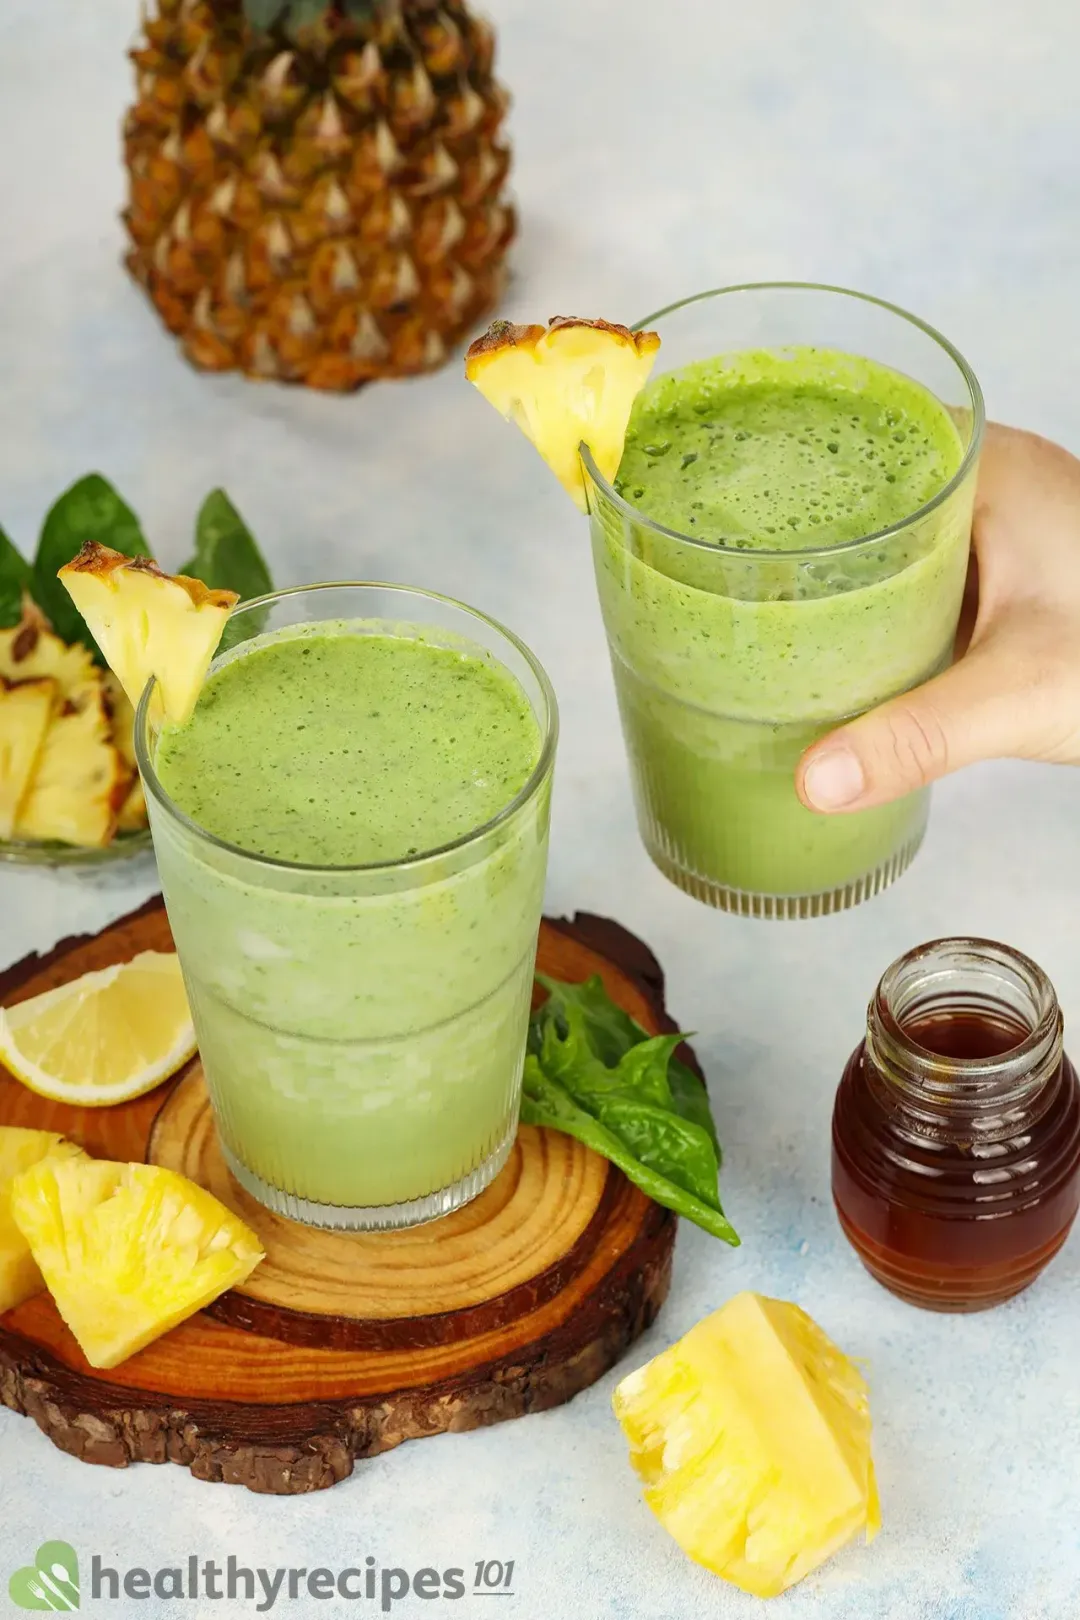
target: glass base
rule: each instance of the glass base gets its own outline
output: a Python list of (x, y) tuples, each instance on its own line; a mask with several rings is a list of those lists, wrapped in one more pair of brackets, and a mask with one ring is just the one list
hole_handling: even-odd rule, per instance
[(398, 1230), (434, 1221), (469, 1203), (488, 1187), (505, 1165), (517, 1133), (518, 1123), (516, 1116), (510, 1130), (495, 1151), (481, 1164), (454, 1184), (413, 1200), (401, 1203), (364, 1207), (340, 1206), (320, 1203), (270, 1185), (240, 1163), (222, 1141), (221, 1151), (230, 1172), (243, 1189), (272, 1212), (302, 1224), (318, 1228), (342, 1231), (361, 1232)]
[(646, 850), (655, 865), (672, 883), (697, 900), (732, 914), (766, 920), (801, 920), (821, 917), (847, 910), (879, 894), (903, 874), (919, 850), (925, 833), (925, 823), (917, 834), (886, 860), (869, 872), (832, 889), (810, 894), (766, 894), (733, 888), (683, 867), (646, 839)]

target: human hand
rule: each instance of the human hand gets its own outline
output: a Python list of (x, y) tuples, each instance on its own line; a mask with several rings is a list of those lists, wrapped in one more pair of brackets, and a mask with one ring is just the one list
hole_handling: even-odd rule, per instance
[(851, 812), (888, 802), (975, 761), (1006, 756), (1080, 765), (1080, 461), (1061, 447), (1032, 434), (991, 424), (987, 429), (977, 485), (973, 531), (973, 556), (955, 661), (944, 673), (828, 734), (804, 753), (796, 773), (797, 792), (808, 809)]

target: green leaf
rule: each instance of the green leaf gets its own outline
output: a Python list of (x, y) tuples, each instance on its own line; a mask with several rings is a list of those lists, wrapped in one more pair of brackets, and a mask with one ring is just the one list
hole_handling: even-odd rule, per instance
[(711, 1141), (717, 1160), (718, 1166), (722, 1164), (722, 1152), (709, 1102), (708, 1092), (701, 1078), (679, 1060), (673, 1057), (668, 1070), (668, 1079), (672, 1094), (674, 1108), (685, 1119), (697, 1125), (705, 1131)]
[[(584, 1020), (587, 1037), (599, 1058), (609, 1066), (616, 1065), (627, 1051), (646, 1039), (646, 1032), (606, 994), (599, 974), (580, 984), (568, 984), (537, 974), (537, 980), (549, 991), (549, 997), (534, 1019), (535, 1031), (529, 1049), (540, 1053), (539, 1042), (548, 1021), (554, 1019), (566, 1028), (571, 1008), (578, 1008)], [(719, 1163), (722, 1157), (706, 1089), (700, 1077), (674, 1056), (667, 1071), (673, 1106), (685, 1118), (702, 1127), (710, 1137)]]
[(72, 560), (86, 541), (96, 541), (128, 556), (150, 556), (138, 519), (109, 482), (96, 472), (79, 480), (57, 500), (45, 518), (33, 566), (32, 593), (59, 636), (67, 642), (84, 642), (100, 662), (104, 661), (93, 637), (57, 575), (59, 569)]
[(288, 0), (284, 21), (290, 37), (295, 38), (298, 32), (304, 28), (318, 24), (331, 8), (329, 0)]
[(721, 1210), (700, 1199), (635, 1154), (615, 1132), (575, 1103), (562, 1086), (545, 1075), (536, 1056), (529, 1053), (525, 1062), (521, 1117), (523, 1122), (559, 1130), (574, 1137), (618, 1166), (632, 1183), (655, 1201), (692, 1221), (731, 1246), (739, 1246), (739, 1238)]
[(717, 1157), (707, 1134), (671, 1110), (651, 1105), (625, 1095), (596, 1098), (589, 1110), (643, 1162), (707, 1205), (719, 1209)]
[(568, 1132), (611, 1159), (647, 1194), (731, 1244), (739, 1241), (721, 1207), (718, 1186), (720, 1153), (706, 1089), (695, 1074), (673, 1056), (683, 1037), (678, 1032), (652, 1038), (609, 998), (598, 976), (578, 986), (537, 976), (548, 991), (548, 1000), (532, 1015), (528, 1039), (522, 1119)]
[(622, 1058), (615, 1068), (609, 1068), (597, 1061), (584, 1070), (571, 1086), (572, 1093), (587, 1098), (626, 1097), (668, 1112), (675, 1112), (668, 1074), (671, 1053), (682, 1038), (680, 1033), (643, 1040)]
[(0, 528), (0, 628), (9, 628), (19, 623), (22, 616), (23, 593), (31, 587), (32, 570), (2, 528)]
[(287, 7), (289, 0), (243, 0), (244, 15), (251, 26), (256, 29), (266, 31), (273, 27)]
[[(244, 601), (273, 591), (273, 582), (267, 565), (253, 536), (237, 510), (223, 490), (217, 488), (206, 497), (197, 518), (195, 555), (180, 571), (203, 581), (209, 588), (235, 591)], [(265, 626), (267, 613), (262, 610), (227, 621), (220, 645), (221, 652), (258, 632)]]
[(571, 1008), (577, 1008), (581, 1013), (588, 1036), (597, 1056), (608, 1066), (613, 1066), (633, 1046), (645, 1038), (645, 1033), (635, 1021), (611, 1000), (604, 989), (600, 976), (596, 974), (582, 984), (568, 984), (537, 975), (538, 980), (550, 994), (542, 1010), (547, 1017), (554, 1017), (565, 1021)]

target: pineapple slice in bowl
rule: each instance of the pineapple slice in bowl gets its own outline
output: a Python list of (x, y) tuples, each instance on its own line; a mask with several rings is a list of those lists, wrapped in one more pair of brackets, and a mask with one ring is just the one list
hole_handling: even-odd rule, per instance
[(52, 678), (60, 695), (66, 701), (77, 703), (94, 691), (102, 677), (87, 647), (80, 644), (68, 644), (49, 629), (38, 611), (31, 607), (19, 625), (0, 631), (0, 676), (11, 683)]
[(53, 713), (37, 756), (29, 785), (18, 807), (13, 830), (15, 838), (27, 841), (56, 841), (85, 850), (109, 846), (116, 828), (117, 814), (130, 789), (132, 774), (113, 742), (100, 672), (95, 670), (95, 682)]
[(0, 1315), (41, 1291), (46, 1285), (25, 1238), (11, 1215), (11, 1192), (14, 1178), (47, 1158), (68, 1158), (83, 1157), (81, 1150), (57, 1133), (13, 1127), (0, 1126)]
[(19, 625), (0, 631), (0, 859), (24, 864), (83, 865), (124, 858), (150, 847), (144, 808), (140, 806), (133, 749), (129, 748), (133, 712), (119, 684), (110, 690), (111, 675), (96, 666), (86, 646), (66, 643), (51, 631), (32, 605)]
[(632, 405), (649, 377), (660, 343), (659, 335), (603, 321), (556, 317), (546, 327), (498, 321), (467, 350), (466, 377), (504, 417), (516, 423), (537, 449), (583, 512), (587, 510), (587, 492), (578, 447), (587, 445), (602, 475), (612, 480), (621, 462)]
[(47, 677), (10, 682), (0, 674), (0, 839), (10, 839), (37, 765), (57, 700), (58, 687), (55, 679)]
[(57, 573), (134, 708), (150, 680), (154, 679), (162, 716), (172, 724), (184, 724), (190, 717), (229, 616), (239, 597), (236, 591), (211, 590), (200, 581), (183, 575), (168, 576), (150, 559), (126, 556), (95, 542), (88, 542), (73, 560)]
[(48, 1158), (15, 1178), (11, 1192), (11, 1215), (26, 1240), (60, 1313), (92, 1368), (113, 1368), (247, 1278), (265, 1256), (257, 1237), (240, 1219), (205, 1190), (175, 1172), (147, 1164)]

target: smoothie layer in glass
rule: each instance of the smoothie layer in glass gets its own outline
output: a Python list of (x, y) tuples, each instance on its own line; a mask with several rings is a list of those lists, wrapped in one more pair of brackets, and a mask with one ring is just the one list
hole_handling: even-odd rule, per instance
[(791, 896), (820, 894), (857, 881), (921, 837), (926, 814), (925, 794), (870, 812), (828, 818), (805, 810), (794, 791), (794, 769), (802, 750), (831, 726), (933, 675), (950, 657), (968, 550), (972, 488), (966, 483), (917, 522), (888, 535), (941, 493), (962, 464), (963, 441), (948, 411), (920, 384), (870, 360), (815, 348), (727, 355), (658, 377), (638, 398), (615, 488), (650, 524), (638, 522), (598, 490), (592, 525), (597, 576), (645, 841), (655, 859), (686, 887)]
[[(298, 1200), (351, 1208), (403, 1204), (454, 1184), (497, 1151), (514, 1129), (546, 853), (547, 793), (536, 795), (459, 853), (425, 856), (477, 831), (510, 805), (534, 772), (541, 750), (540, 730), (525, 692), (505, 668), (479, 648), (442, 644), (418, 626), (322, 623), (274, 632), (226, 657), (211, 674), (189, 726), (161, 733), (154, 758), (160, 782), (174, 804), (207, 833), (278, 864), (254, 880), (236, 860), (151, 808), (158, 862), (226, 1153), (235, 1168)], [(350, 876), (347, 868), (418, 860), (415, 866)]]

